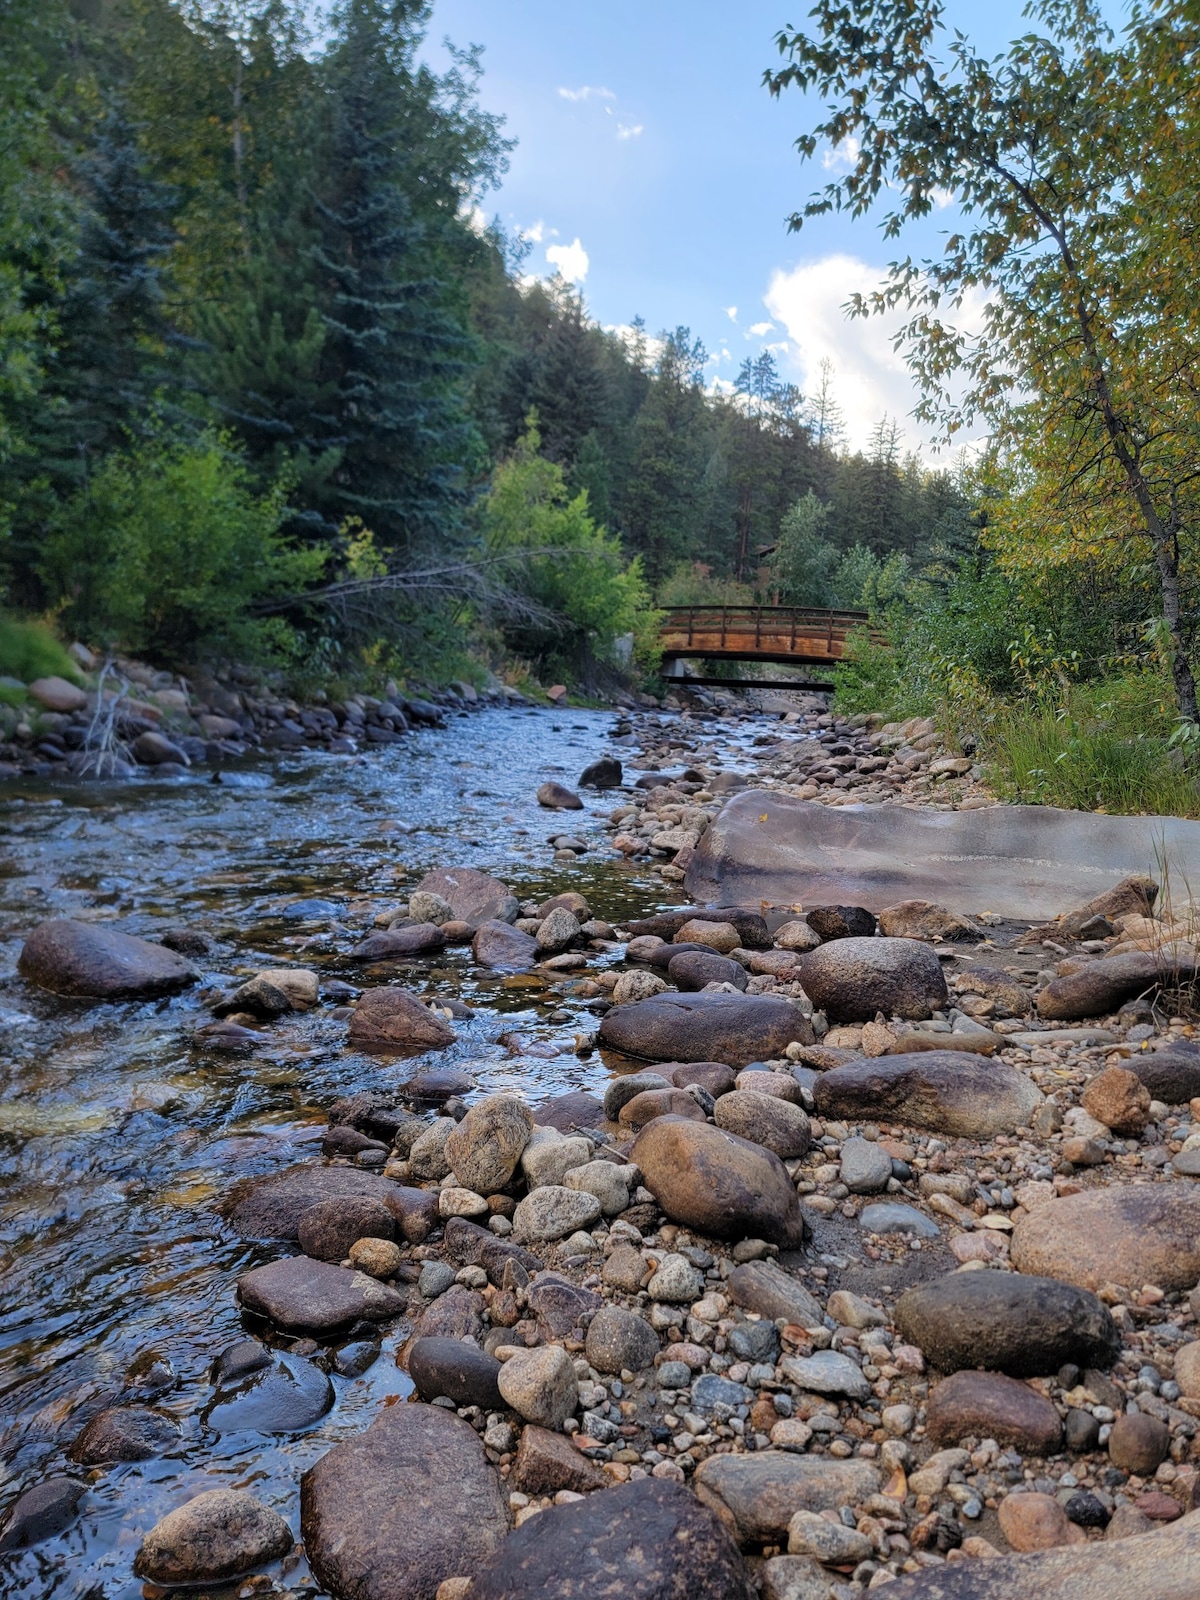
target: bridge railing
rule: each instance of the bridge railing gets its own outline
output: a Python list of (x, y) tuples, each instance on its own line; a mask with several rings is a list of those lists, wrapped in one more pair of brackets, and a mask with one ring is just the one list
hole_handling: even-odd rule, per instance
[(661, 631), (664, 639), (686, 633), (689, 641), (699, 633), (709, 638), (715, 633), (719, 634), (722, 646), (728, 644), (741, 647), (769, 645), (777, 649), (783, 639), (789, 639), (792, 649), (800, 642), (824, 635), (829, 646), (842, 641), (848, 633), (869, 624), (869, 616), (865, 611), (762, 605), (693, 605), (662, 608), (663, 620)]

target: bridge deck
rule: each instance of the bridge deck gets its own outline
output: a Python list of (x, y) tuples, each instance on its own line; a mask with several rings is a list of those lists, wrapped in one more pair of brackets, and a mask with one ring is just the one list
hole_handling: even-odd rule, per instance
[(869, 624), (866, 612), (775, 606), (693, 606), (666, 608), (660, 634), (664, 659), (687, 657), (717, 660), (750, 660), (801, 665), (827, 665), (843, 657), (847, 635)]

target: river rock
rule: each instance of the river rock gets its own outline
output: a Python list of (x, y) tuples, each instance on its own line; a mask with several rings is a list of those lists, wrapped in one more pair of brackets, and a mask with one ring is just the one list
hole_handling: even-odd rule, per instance
[(821, 1307), (805, 1287), (772, 1261), (753, 1261), (738, 1266), (730, 1273), (725, 1285), (725, 1292), (736, 1304), (772, 1322), (778, 1319), (807, 1328), (822, 1327), (823, 1321)]
[(1137, 1074), (1123, 1067), (1112, 1067), (1101, 1071), (1089, 1082), (1081, 1098), (1084, 1109), (1113, 1132), (1126, 1137), (1138, 1137), (1144, 1132), (1150, 1120), (1151, 1093)]
[(621, 762), (617, 758), (607, 755), (586, 766), (578, 781), (581, 788), (587, 787), (601, 789), (620, 787), (623, 780), (623, 771)]
[(664, 1074), (677, 1088), (694, 1084), (703, 1089), (716, 1100), (736, 1087), (736, 1076), (732, 1068), (723, 1063), (713, 1062), (699, 1062), (683, 1064), (665, 1063), (663, 1069)]
[(601, 1205), (603, 1216), (615, 1216), (627, 1209), (629, 1202), (629, 1179), (633, 1169), (606, 1159), (598, 1159), (567, 1171), (563, 1177), (563, 1185), (568, 1188), (582, 1190), (595, 1196)]
[(593, 1317), (588, 1329), (585, 1346), (588, 1363), (598, 1371), (617, 1374), (623, 1370), (640, 1371), (652, 1364), (660, 1349), (658, 1335), (641, 1316), (616, 1306), (606, 1306)]
[(692, 1482), (698, 1499), (713, 1510), (742, 1543), (784, 1543), (791, 1518), (799, 1509), (816, 1512), (859, 1504), (879, 1491), (881, 1480), (877, 1469), (867, 1462), (800, 1455), (789, 1451), (766, 1450), (748, 1454), (711, 1455), (697, 1468)]
[(548, 781), (539, 787), (536, 794), (537, 803), (545, 809), (566, 809), (575, 810), (584, 808), (579, 796), (562, 784), (552, 781)]
[(144, 1537), (133, 1565), (134, 1573), (144, 1581), (165, 1585), (215, 1583), (237, 1578), (288, 1553), (294, 1540), (287, 1522), (276, 1512), (242, 1491), (219, 1489), (202, 1493), (166, 1515)]
[[(705, 919), (695, 919), (681, 927), (675, 937), (675, 942), (683, 946), (698, 946), (724, 955), (740, 946), (740, 938), (735, 926), (728, 922), (716, 922)], [(659, 835), (658, 838), (664, 838), (668, 835)]]
[(348, 952), (347, 959), (360, 962), (381, 961), (419, 956), (443, 948), (446, 942), (441, 926), (431, 922), (399, 926), (372, 933)]
[(57, 675), (49, 675), (33, 680), (28, 686), (27, 694), (45, 710), (58, 713), (68, 713), (86, 709), (88, 702), (87, 694), (77, 685)]
[(475, 1405), (487, 1411), (503, 1410), (504, 1404), (497, 1383), (501, 1363), (478, 1347), (456, 1339), (425, 1336), (412, 1341), (407, 1353), (407, 1368), (422, 1400), (431, 1401), (441, 1396), (449, 1397), (460, 1407)]
[(483, 872), (466, 866), (430, 871), (417, 885), (414, 894), (424, 892), (438, 895), (450, 906), (453, 920), (468, 924), (473, 932), (486, 922), (497, 921), (511, 924), (518, 915), (519, 903), (507, 885)]
[(813, 1043), (812, 1025), (798, 1008), (780, 997), (716, 993), (684, 995), (670, 993), (608, 1011), (599, 1028), (600, 1043), (628, 1055), (656, 1061), (722, 1061), (734, 1067), (782, 1056), (789, 1042)]
[(814, 906), (806, 915), (805, 919), (810, 928), (817, 933), (821, 941), (832, 941), (850, 938), (871, 938), (876, 932), (876, 917), (863, 906), (830, 906)]
[(316, 1363), (288, 1352), (274, 1353), (254, 1340), (242, 1340), (233, 1350), (257, 1346), (257, 1358), (241, 1359), (226, 1376), (218, 1363), (218, 1385), (213, 1398), (200, 1414), (206, 1426), (221, 1434), (249, 1431), (264, 1433), (294, 1433), (306, 1428), (328, 1412), (334, 1401), (334, 1391), (327, 1375)]
[(196, 981), (198, 974), (189, 962), (161, 945), (121, 933), (110, 925), (77, 922), (70, 919), (52, 919), (41, 923), (26, 937), (18, 962), (18, 970), (25, 979), (44, 989), (63, 996), (109, 999), (147, 999), (175, 993)]
[(683, 992), (699, 992), (709, 983), (730, 983), (743, 992), (749, 981), (746, 970), (736, 961), (714, 951), (683, 951), (670, 959), (667, 969), (670, 982)]
[(552, 1128), (567, 1135), (577, 1128), (599, 1128), (605, 1119), (604, 1105), (599, 1098), (585, 1091), (572, 1091), (565, 1094), (548, 1098), (540, 1102), (536, 1109), (536, 1120), (539, 1125)]
[(858, 1137), (853, 1137), (843, 1141), (840, 1162), (840, 1179), (851, 1193), (868, 1194), (884, 1190), (892, 1176), (891, 1156), (877, 1142)]
[(940, 1237), (940, 1230), (936, 1223), (912, 1206), (897, 1202), (878, 1202), (864, 1208), (860, 1216), (860, 1224), (864, 1232), (877, 1234), (906, 1233), (919, 1237), (932, 1239)]
[(807, 1554), (826, 1564), (843, 1566), (854, 1565), (874, 1555), (874, 1547), (868, 1538), (854, 1529), (810, 1511), (800, 1510), (790, 1520), (788, 1531), (788, 1550), (790, 1554)]
[(695, 1098), (685, 1090), (670, 1087), (659, 1089), (645, 1090), (623, 1105), (618, 1119), (622, 1127), (638, 1130), (656, 1118), (669, 1115), (693, 1120), (706, 1121), (705, 1113)]
[(396, 1231), (396, 1219), (381, 1199), (364, 1195), (333, 1198), (318, 1202), (300, 1214), (297, 1224), (297, 1236), (303, 1252), (313, 1259), (329, 1262), (341, 1262), (348, 1254), (351, 1246), (357, 1239), (368, 1237), (394, 1242)]
[(801, 958), (801, 983), (807, 996), (834, 1022), (867, 1022), (879, 1012), (912, 1020), (927, 1018), (948, 1003), (948, 993), (939, 958), (928, 945), (909, 939), (844, 938), (826, 944)]
[(655, 974), (640, 970), (633, 970), (621, 973), (611, 992), (613, 1006), (626, 1006), (650, 999), (666, 991), (669, 987), (666, 981)]
[[(344, 1166), (325, 1166), (318, 1163), (299, 1163), (267, 1177), (244, 1180), (235, 1187), (221, 1209), (234, 1230), (243, 1239), (299, 1243), (299, 1220), (311, 1209), (326, 1202), (379, 1201), (399, 1221), (404, 1237), (413, 1243), (421, 1243), (437, 1220), (436, 1196), (392, 1183), (378, 1174)], [(433, 1218), (421, 1232), (419, 1218), (422, 1211)]]
[(879, 913), (878, 921), (881, 932), (887, 937), (915, 939), (925, 941), (978, 941), (982, 936), (981, 929), (967, 918), (942, 906), (923, 900), (906, 900), (886, 908)]
[[(447, 1066), (429, 1066), (421, 1069), (403, 1085), (401, 1091), (406, 1099), (426, 1105), (438, 1105), (453, 1097), (466, 1095), (474, 1088), (474, 1081), (470, 1073), (458, 1068)], [(410, 1154), (423, 1125), (419, 1123), (412, 1130), (406, 1147)]]
[(771, 949), (772, 942), (765, 919), (760, 912), (738, 907), (729, 907), (716, 910), (694, 906), (665, 912), (627, 924), (631, 938), (655, 937), (672, 942), (687, 923), (699, 920), (731, 923), (737, 931), (741, 947), (751, 950)]
[(537, 941), (534, 937), (498, 920), (489, 920), (479, 925), (472, 942), (472, 952), (476, 963), (498, 972), (513, 974), (527, 971), (536, 964), (538, 957)]
[(548, 913), (542, 921), (535, 936), (538, 951), (540, 956), (551, 956), (562, 953), (572, 948), (580, 940), (580, 921), (570, 909), (560, 906)]
[(894, 1319), (906, 1342), (918, 1346), (934, 1366), (948, 1372), (977, 1365), (1019, 1378), (1052, 1374), (1068, 1362), (1082, 1368), (1110, 1367), (1120, 1351), (1120, 1335), (1107, 1308), (1090, 1292), (1054, 1279), (1010, 1273), (972, 1271), (950, 1273), (906, 1291), (896, 1303)]
[(358, 1319), (384, 1321), (401, 1315), (407, 1306), (402, 1295), (362, 1273), (300, 1256), (281, 1259), (243, 1273), (236, 1283), (239, 1300), (248, 1309), (270, 1319), (277, 1326), (289, 1332), (305, 1333), (317, 1336), (335, 1333)]
[(640, 1072), (619, 1076), (609, 1083), (605, 1090), (603, 1104), (605, 1116), (612, 1121), (617, 1121), (624, 1106), (637, 1096), (647, 1091), (668, 1089), (672, 1086), (670, 1080), (662, 1074), (653, 1072)]
[(871, 1397), (872, 1392), (870, 1383), (861, 1370), (847, 1355), (831, 1350), (819, 1350), (809, 1357), (788, 1357), (781, 1365), (788, 1380), (808, 1392), (838, 1396), (863, 1401)]
[(372, 1427), (328, 1451), (301, 1479), (301, 1524), (306, 1554), (319, 1583), (335, 1595), (360, 1600), (430, 1600), (444, 1579), (475, 1572), (501, 1544), (509, 1526), (499, 1482), (486, 1460), (481, 1440), (469, 1424), (442, 1407), (398, 1405), (382, 1409)]
[(598, 1221), (602, 1213), (600, 1201), (592, 1194), (549, 1183), (535, 1189), (517, 1204), (513, 1217), (514, 1237), (520, 1242), (550, 1242), (567, 1236), (578, 1229), (586, 1229)]
[(1125, 1064), (1145, 1086), (1152, 1097), (1170, 1105), (1186, 1104), (1190, 1099), (1200, 1096), (1200, 1049), (1188, 1042), (1182, 1041), (1162, 1050), (1135, 1054)]
[(1000, 1503), (998, 1518), (1001, 1530), (1014, 1551), (1027, 1552), (1086, 1542), (1084, 1533), (1069, 1520), (1063, 1508), (1051, 1494), (1035, 1493), (1008, 1494)]
[[(797, 1159), (807, 1153), (811, 1140), (811, 1129), (808, 1117), (800, 1107), (774, 1095), (739, 1089), (722, 1096), (716, 1103), (714, 1115), (717, 1127), (772, 1151), (784, 1161)], [(769, 1074), (754, 1074), (748, 1076), (765, 1077)]]
[(1165, 953), (1131, 952), (1092, 961), (1077, 972), (1054, 979), (1036, 995), (1037, 1014), (1045, 1020), (1066, 1021), (1103, 1016), (1118, 1010), (1121, 1005), (1141, 994), (1154, 991), (1169, 972), (1190, 978), (1195, 973), (1195, 962), (1169, 962)]
[(1142, 1477), (1151, 1477), (1167, 1455), (1170, 1447), (1170, 1433), (1166, 1423), (1153, 1416), (1138, 1412), (1121, 1414), (1113, 1424), (1108, 1443), (1109, 1455), (1115, 1467)]
[(1141, 1184), (1092, 1190), (1056, 1199), (1018, 1219), (1012, 1235), (1011, 1260), (1019, 1272), (1052, 1277), (1095, 1291), (1110, 1282), (1133, 1289), (1152, 1283), (1167, 1291), (1191, 1289), (1200, 1279), (1200, 1192), (1189, 1184)]
[(510, 1182), (533, 1130), (533, 1116), (522, 1101), (512, 1094), (491, 1095), (476, 1103), (448, 1137), (445, 1147), (446, 1158), (460, 1185), (484, 1196), (499, 1192)]
[(179, 1424), (166, 1414), (146, 1407), (129, 1406), (109, 1408), (101, 1411), (89, 1421), (67, 1449), (67, 1459), (81, 1465), (90, 1466), (116, 1462), (144, 1461), (160, 1456), (180, 1442)]
[(487, 1229), (477, 1225), (464, 1218), (453, 1218), (446, 1221), (444, 1241), (445, 1253), (459, 1266), (478, 1265), (484, 1269), (492, 1283), (499, 1286), (503, 1278), (506, 1265), (511, 1262), (529, 1274), (541, 1270), (543, 1263), (536, 1255), (509, 1240), (498, 1238)]
[(600, 1600), (755, 1600), (756, 1594), (743, 1560), (721, 1523), (681, 1485), (661, 1480), (624, 1484), (574, 1503), (550, 1507), (518, 1528), (473, 1579), (470, 1600), (564, 1600), (570, 1594)]
[(530, 1495), (552, 1495), (563, 1489), (577, 1495), (611, 1486), (611, 1480), (596, 1466), (590, 1462), (563, 1435), (529, 1423), (523, 1430), (509, 1480), (518, 1491)]
[(671, 1220), (719, 1237), (759, 1237), (785, 1248), (801, 1248), (806, 1233), (796, 1191), (781, 1161), (772, 1152), (705, 1123), (669, 1117), (655, 1119), (637, 1136), (630, 1158), (642, 1170), (644, 1182)]
[(448, 922), (457, 920), (450, 902), (443, 895), (427, 890), (416, 890), (410, 896), (408, 906), (408, 916), (415, 924), (433, 924), (440, 927)]
[(87, 1493), (87, 1484), (60, 1476), (52, 1476), (30, 1487), (9, 1504), (0, 1519), (0, 1554), (26, 1549), (62, 1532), (74, 1521), (81, 1501)]
[(806, 920), (796, 920), (785, 924), (775, 931), (774, 944), (779, 950), (795, 954), (808, 952), (816, 949), (821, 943), (821, 937), (809, 924)]
[(960, 1371), (935, 1386), (927, 1400), (927, 1429), (930, 1440), (938, 1445), (953, 1445), (968, 1436), (993, 1439), (1003, 1446), (1013, 1446), (1024, 1454), (1045, 1455), (1056, 1453), (1062, 1445), (1062, 1424), (1054, 1404), (1025, 1383), (1011, 1377), (976, 1371)]
[(533, 1134), (521, 1157), (521, 1170), (530, 1191), (543, 1186), (561, 1184), (567, 1171), (587, 1164), (592, 1159), (593, 1145), (588, 1139), (580, 1135), (562, 1136), (555, 1130), (535, 1126)]
[(401, 1055), (409, 1055), (446, 1047), (455, 1042), (455, 1033), (414, 995), (400, 988), (372, 988), (364, 991), (356, 1004), (349, 1026), (348, 1041), (356, 1049)]
[(540, 1426), (557, 1431), (574, 1412), (578, 1403), (578, 1382), (571, 1358), (560, 1345), (547, 1345), (531, 1349), (519, 1350), (504, 1363), (498, 1375), (499, 1390), (505, 1402), (523, 1418)]
[[(479, 1344), (483, 1336), (483, 1317), (485, 1302), (477, 1291), (452, 1282), (447, 1288), (437, 1293), (437, 1298), (422, 1314), (414, 1330), (414, 1339), (438, 1338), (453, 1341), (472, 1341)], [(424, 1284), (425, 1274), (433, 1266), (444, 1267), (445, 1263), (428, 1263), (422, 1273), (422, 1293), (435, 1286)]]
[(865, 1116), (965, 1138), (988, 1138), (1027, 1126), (1043, 1097), (1032, 1081), (1014, 1067), (972, 1054), (948, 1049), (889, 1056), (853, 1062), (820, 1075), (813, 1089), (814, 1101), (819, 1115), (854, 1120)]
[(433, 1121), (413, 1143), (409, 1153), (410, 1174), (416, 1179), (430, 1181), (439, 1181), (449, 1174), (449, 1164), (446, 1154), (446, 1144), (457, 1125), (451, 1117), (439, 1117)]

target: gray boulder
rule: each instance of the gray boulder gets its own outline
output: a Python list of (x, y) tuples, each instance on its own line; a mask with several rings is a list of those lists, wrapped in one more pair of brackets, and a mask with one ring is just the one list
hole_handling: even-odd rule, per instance
[(639, 1002), (615, 1007), (604, 1016), (599, 1031), (601, 1043), (624, 1054), (649, 1060), (676, 1063), (715, 1061), (737, 1066), (781, 1056), (790, 1042), (813, 1043), (812, 1024), (796, 1006), (777, 996), (716, 993), (684, 994), (665, 993)]
[(795, 1189), (782, 1162), (772, 1152), (705, 1123), (661, 1116), (648, 1124), (636, 1138), (630, 1159), (642, 1169), (645, 1183), (669, 1218), (717, 1237), (758, 1237), (786, 1248), (800, 1248), (807, 1232)]
[(237, 1578), (288, 1553), (294, 1540), (287, 1522), (278, 1513), (242, 1491), (219, 1489), (202, 1493), (163, 1517), (144, 1537), (134, 1563), (134, 1573), (143, 1580), (162, 1585), (216, 1583)]
[(800, 958), (801, 984), (812, 1002), (834, 1022), (867, 1022), (880, 1012), (913, 1020), (926, 1018), (948, 1003), (948, 992), (938, 955), (930, 946), (915, 940), (850, 937), (827, 943)]
[(27, 936), (18, 961), (18, 972), (27, 980), (58, 995), (112, 1000), (153, 998), (178, 992), (197, 980), (198, 974), (188, 961), (160, 945), (121, 933), (109, 925), (78, 922), (70, 919), (53, 919), (41, 923)]
[(853, 1120), (863, 1115), (966, 1138), (986, 1138), (1027, 1126), (1044, 1097), (1029, 1078), (1011, 1066), (982, 1056), (948, 1049), (860, 1060), (821, 1074), (812, 1090), (819, 1115)]

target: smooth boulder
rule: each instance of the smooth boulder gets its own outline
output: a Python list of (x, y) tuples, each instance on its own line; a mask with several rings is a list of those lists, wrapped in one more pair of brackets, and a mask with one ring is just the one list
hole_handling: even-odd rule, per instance
[(216, 1583), (237, 1578), (288, 1553), (293, 1544), (292, 1532), (283, 1517), (248, 1494), (230, 1489), (215, 1489), (199, 1495), (166, 1515), (145, 1535), (133, 1565), (135, 1575), (154, 1584), (169, 1585)]
[(17, 964), (21, 976), (39, 987), (63, 996), (113, 1000), (155, 998), (175, 993), (197, 981), (198, 973), (188, 961), (163, 946), (119, 932), (109, 925), (85, 923), (63, 918), (41, 922), (26, 938)]
[[(300, 1220), (314, 1207), (328, 1203), (379, 1202), (392, 1214), (403, 1237), (410, 1243), (421, 1243), (437, 1223), (437, 1196), (422, 1190), (396, 1184), (378, 1174), (358, 1168), (307, 1162), (294, 1165), (265, 1177), (244, 1180), (236, 1185), (220, 1209), (238, 1237), (249, 1240), (300, 1243)], [(351, 1218), (365, 1214), (350, 1210)], [(322, 1213), (322, 1236), (325, 1217), (333, 1213)]]
[(405, 1298), (384, 1284), (360, 1272), (301, 1256), (281, 1259), (243, 1273), (237, 1281), (237, 1293), (241, 1304), (287, 1331), (318, 1336), (337, 1332), (358, 1320), (384, 1321), (401, 1315), (407, 1307)]
[(964, 1437), (991, 1438), (1003, 1446), (1013, 1446), (1024, 1454), (1047, 1455), (1056, 1453), (1062, 1445), (1062, 1423), (1054, 1403), (1023, 1381), (994, 1373), (962, 1370), (947, 1378), (933, 1388), (926, 1403), (928, 1437), (938, 1446), (957, 1445)]
[(878, 1470), (868, 1462), (802, 1455), (780, 1450), (764, 1450), (749, 1454), (710, 1455), (697, 1469), (692, 1482), (698, 1499), (710, 1507), (742, 1543), (783, 1542), (793, 1514), (799, 1510), (818, 1512), (859, 1504), (880, 1490), (881, 1480)]
[(487, 1462), (481, 1440), (469, 1424), (442, 1407), (401, 1404), (384, 1408), (366, 1431), (332, 1448), (301, 1479), (301, 1525), (306, 1555), (320, 1584), (344, 1600), (432, 1600), (443, 1580), (476, 1572), (501, 1544), (509, 1526), (498, 1477)]
[(662, 1116), (647, 1124), (634, 1142), (630, 1159), (642, 1170), (644, 1182), (670, 1219), (717, 1237), (757, 1237), (785, 1248), (801, 1248), (806, 1230), (795, 1187), (780, 1159), (769, 1151), (704, 1122)]
[(858, 1060), (819, 1075), (812, 1093), (819, 1115), (852, 1120), (862, 1117), (901, 1122), (917, 1128), (969, 1138), (987, 1138), (1027, 1126), (1044, 1097), (1030, 1079), (1013, 1067), (978, 1055), (946, 1049)]
[(486, 1097), (471, 1108), (445, 1141), (445, 1156), (461, 1186), (485, 1196), (498, 1192), (509, 1183), (533, 1131), (533, 1118), (528, 1108), (514, 1094), (499, 1094)]
[(1191, 1184), (1142, 1184), (1091, 1190), (1058, 1198), (1031, 1211), (1016, 1222), (1011, 1241), (1011, 1262), (1020, 1272), (1052, 1277), (1096, 1291), (1109, 1282), (1134, 1290), (1151, 1283), (1167, 1291), (1191, 1289), (1200, 1279), (1200, 1193)]
[(1012, 1273), (954, 1272), (906, 1291), (895, 1304), (895, 1323), (906, 1341), (920, 1348), (930, 1363), (944, 1372), (975, 1365), (1018, 1377), (1050, 1375), (1069, 1362), (1081, 1368), (1109, 1368), (1120, 1351), (1120, 1335), (1108, 1310), (1092, 1293), (1055, 1279)]
[(1140, 995), (1154, 992), (1160, 984), (1195, 977), (1196, 959), (1175, 959), (1165, 949), (1161, 952), (1131, 952), (1092, 961), (1075, 973), (1055, 978), (1038, 993), (1035, 1001), (1038, 1014), (1043, 1020), (1070, 1021), (1093, 1018), (1115, 1012), (1122, 1004)]
[(476, 963), (501, 973), (514, 974), (527, 971), (536, 964), (539, 954), (536, 938), (502, 921), (489, 919), (478, 927), (472, 940), (472, 952)]
[(923, 1020), (948, 1003), (948, 992), (939, 957), (928, 944), (905, 938), (852, 937), (833, 940), (800, 958), (801, 985), (815, 1006), (823, 1010), (831, 1021), (842, 1023), (869, 1022), (879, 1013), (911, 1020)]
[(504, 1409), (497, 1382), (501, 1363), (477, 1346), (459, 1339), (427, 1336), (414, 1340), (407, 1352), (407, 1367), (420, 1397), (428, 1402), (443, 1396), (453, 1399), (456, 1406), (475, 1405), (489, 1411)]
[(511, 924), (518, 914), (519, 902), (505, 883), (477, 869), (466, 867), (454, 867), (446, 869), (438, 869), (426, 874), (413, 892), (435, 894), (450, 905), (452, 920), (466, 923), (473, 931), (486, 922), (495, 920)]
[(360, 1050), (400, 1055), (412, 1055), (446, 1047), (455, 1042), (455, 1033), (414, 995), (400, 988), (372, 988), (363, 992), (356, 1005), (350, 1023), (348, 1037), (349, 1043)]
[(811, 1142), (811, 1127), (806, 1113), (798, 1106), (776, 1096), (749, 1090), (738, 1089), (719, 1098), (715, 1104), (714, 1119), (718, 1127), (769, 1150), (785, 1161), (797, 1159), (805, 1154)]
[(720, 993), (682, 994), (667, 993), (608, 1011), (598, 1029), (601, 1043), (624, 1054), (657, 1062), (719, 1061), (735, 1067), (781, 1056), (790, 1042), (813, 1043), (812, 1025), (798, 1008), (780, 997)]
[(348, 953), (347, 959), (358, 962), (382, 961), (409, 958), (431, 953), (444, 947), (446, 939), (441, 927), (433, 923), (416, 923), (377, 931), (369, 935)]

